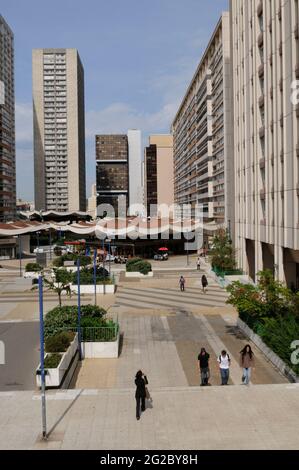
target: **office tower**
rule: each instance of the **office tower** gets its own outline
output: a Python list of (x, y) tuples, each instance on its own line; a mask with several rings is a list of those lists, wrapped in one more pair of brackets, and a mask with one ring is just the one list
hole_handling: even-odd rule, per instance
[(142, 215), (142, 208), (139, 206), (144, 203), (143, 199), (142, 176), (142, 153), (141, 134), (141, 130), (132, 129), (128, 131), (128, 139), (129, 161), (129, 211), (128, 215)]
[(84, 72), (79, 55), (76, 49), (34, 49), (33, 54), (33, 102), (34, 124), (34, 161), (35, 183), (35, 206), (37, 210), (72, 211), (84, 211), (86, 206), (85, 161), (84, 89)]
[[(141, 181), (142, 176), (141, 147), (141, 135), (140, 131), (134, 130), (129, 130), (127, 135), (123, 134), (117, 135), (96, 135), (97, 190), (98, 198), (97, 205), (108, 204), (113, 208), (115, 216), (136, 215), (141, 210), (135, 204), (143, 204), (142, 182)], [(119, 197), (125, 213), (119, 214), (118, 207)], [(129, 209), (129, 205), (135, 205), (135, 208)]]
[(91, 195), (88, 199), (87, 204), (87, 213), (93, 218), (91, 219), (95, 219), (97, 215), (97, 195), (96, 184), (92, 184), (91, 191)]
[(0, 14), (0, 222), (5, 222), (13, 220), (16, 214), (16, 177), (15, 154), (15, 108), (14, 85), (14, 35), (2, 16)]
[(292, 83), (299, 79), (299, 65), (298, 0), (254, 1), (232, 0), (231, 5), (232, 41), (234, 76), (234, 135), (236, 234), (235, 239), (239, 266), (255, 280), (257, 271), (267, 268), (271, 269), (278, 279), (299, 287), (299, 112), (298, 99), (292, 102)]
[(175, 202), (181, 205), (186, 204), (191, 205), (193, 215), (195, 205), (203, 204), (204, 222), (210, 222), (214, 221), (218, 224), (232, 225), (234, 214), (233, 184), (234, 180), (233, 175), (232, 97), (231, 74), (230, 28), (229, 13), (223, 13), (219, 21), (189, 86), (173, 122), (172, 129), (174, 140), (174, 186)]
[(173, 135), (153, 135), (149, 137), (149, 145), (145, 150), (145, 195), (147, 210), (147, 215), (157, 215), (155, 211), (151, 210), (151, 206), (159, 206), (164, 205), (170, 208), (174, 203), (174, 178), (173, 155)]
[(126, 212), (129, 204), (129, 179), (128, 156), (128, 140), (127, 135), (119, 135), (96, 135), (96, 177), (97, 193), (98, 197), (97, 201), (97, 205), (110, 205), (115, 212), (115, 216), (124, 215), (118, 213), (118, 202), (120, 197)]

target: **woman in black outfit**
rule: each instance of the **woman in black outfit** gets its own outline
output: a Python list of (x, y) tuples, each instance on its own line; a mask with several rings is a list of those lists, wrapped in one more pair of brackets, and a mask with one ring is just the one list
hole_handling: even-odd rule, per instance
[(136, 402), (136, 417), (138, 421), (140, 418), (140, 403), (141, 405), (141, 411), (145, 411), (146, 386), (148, 383), (147, 377), (145, 376), (141, 370), (139, 370), (136, 375), (135, 380), (136, 390), (135, 394)]

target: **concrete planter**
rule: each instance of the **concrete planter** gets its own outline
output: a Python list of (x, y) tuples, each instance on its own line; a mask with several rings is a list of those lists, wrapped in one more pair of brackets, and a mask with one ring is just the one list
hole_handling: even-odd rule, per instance
[[(65, 375), (68, 370), (73, 358), (78, 350), (78, 334), (76, 334), (72, 342), (66, 352), (62, 354), (61, 360), (57, 368), (51, 368), (47, 369), (46, 382), (46, 387), (59, 387)], [(41, 376), (36, 374), (36, 382), (38, 387), (41, 387)], [(36, 371), (40, 370), (40, 363), (39, 365)], [(46, 357), (49, 355), (48, 353), (44, 356)]]
[(119, 349), (119, 333), (118, 333), (116, 341), (104, 342), (82, 342), (82, 354), (84, 359), (87, 358), (117, 358)]
[[(104, 292), (107, 294), (114, 294), (117, 287), (113, 284), (109, 284), (103, 285), (104, 284), (99, 284), (96, 286), (96, 290), (97, 294), (104, 294)], [(80, 293), (83, 294), (94, 294), (94, 285), (84, 285), (80, 284)], [(72, 285), (71, 288), (72, 292), (77, 293), (78, 291), (78, 286), (76, 285)]]
[(275, 353), (265, 344), (262, 340), (245, 322), (238, 318), (237, 325), (244, 334), (257, 346), (271, 363), (291, 382), (299, 383), (299, 378), (291, 368)]
[(125, 275), (126, 277), (131, 278), (149, 278), (153, 277), (153, 271), (151, 271), (147, 274), (146, 275), (138, 272), (126, 272)]

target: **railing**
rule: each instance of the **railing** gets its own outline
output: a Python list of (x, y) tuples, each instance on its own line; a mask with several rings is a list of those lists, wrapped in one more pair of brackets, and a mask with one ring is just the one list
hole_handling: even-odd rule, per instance
[[(81, 335), (81, 342), (108, 342), (116, 340), (119, 332), (119, 325), (117, 321), (114, 326), (90, 327), (80, 327)], [(67, 327), (63, 328), (59, 328), (55, 329), (55, 334), (62, 332), (72, 332), (76, 333), (78, 330), (78, 328), (72, 327)], [(47, 330), (45, 327), (45, 336), (47, 337)]]

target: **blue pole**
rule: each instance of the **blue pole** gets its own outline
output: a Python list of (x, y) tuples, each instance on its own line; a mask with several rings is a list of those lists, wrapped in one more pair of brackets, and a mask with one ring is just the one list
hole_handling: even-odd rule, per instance
[(41, 382), (42, 404), (42, 434), (44, 440), (47, 436), (46, 427), (46, 407), (45, 384), (45, 379), (44, 356), (44, 329), (43, 306), (43, 282), (42, 277), (43, 276), (39, 275), (38, 283), (39, 287), (39, 304), (40, 326), (40, 360)]
[(20, 273), (19, 273), (21, 278), (22, 276), (22, 246), (21, 235), (19, 235), (19, 256), (20, 264), (19, 268)]
[(103, 289), (103, 293), (106, 294), (105, 281), (105, 250), (104, 239), (102, 240), (103, 248), (103, 274), (104, 280)]
[(96, 265), (97, 251), (95, 247), (94, 254), (94, 302), (95, 306), (97, 304), (96, 297), (96, 288), (97, 284), (96, 279)]
[(81, 340), (81, 308), (80, 289), (80, 257), (78, 257), (77, 262), (77, 277), (78, 297), (78, 314), (77, 318), (78, 328), (78, 347), (79, 357), (80, 361), (82, 359)]

